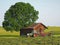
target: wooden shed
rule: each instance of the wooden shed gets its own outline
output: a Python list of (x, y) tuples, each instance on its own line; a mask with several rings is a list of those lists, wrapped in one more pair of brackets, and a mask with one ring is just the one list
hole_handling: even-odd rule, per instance
[(24, 28), (20, 29), (20, 35), (23, 36), (31, 36), (35, 37), (40, 36), (45, 36), (44, 31), (44, 30), (48, 28), (43, 24), (41, 23), (36, 23), (26, 28)]

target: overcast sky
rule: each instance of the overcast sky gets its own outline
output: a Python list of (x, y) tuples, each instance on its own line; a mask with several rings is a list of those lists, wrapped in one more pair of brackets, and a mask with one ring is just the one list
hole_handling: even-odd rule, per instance
[(8, 10), (10, 6), (15, 4), (17, 2), (25, 2), (29, 3), (33, 6), (34, 6), (35, 9), (39, 11), (39, 20), (38, 18), (37, 22), (40, 22), (48, 26), (60, 26), (60, 0), (0, 0), (0, 26), (2, 26), (2, 22), (4, 21), (4, 13)]

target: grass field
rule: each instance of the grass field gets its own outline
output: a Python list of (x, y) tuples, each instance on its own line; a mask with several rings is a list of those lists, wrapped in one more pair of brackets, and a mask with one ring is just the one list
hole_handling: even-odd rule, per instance
[[(20, 35), (20, 31), (18, 32), (15, 31), (11, 32), (5, 31), (6, 30), (2, 27), (0, 27), (0, 37), (16, 37)], [(48, 26), (48, 29), (45, 30), (46, 34), (48, 32), (52, 32), (53, 36), (54, 35), (60, 36), (60, 27), (52, 26)]]
[[(31, 37), (20, 37), (19, 33), (20, 34), (21, 33), (17, 32), (13, 31), (14, 32), (6, 32), (4, 28), (0, 27), (0, 45), (60, 45), (60, 27), (50, 27), (49, 25), (48, 29), (45, 30), (45, 32), (52, 32), (54, 34), (50, 36), (42, 37), (35, 37), (37, 38)], [(52, 36), (54, 35), (55, 35), (56, 36)], [(59, 36), (58, 37), (58, 35), (59, 35)]]
[(48, 26), (48, 29), (44, 30), (47, 31), (60, 31), (60, 27), (58, 26), (59, 27), (55, 26)]
[(5, 31), (5, 29), (1, 27), (0, 28), (0, 37), (15, 37), (19, 36), (20, 32), (12, 31), (14, 32)]
[[(60, 35), (60, 27), (52, 26), (48, 26), (48, 29), (45, 30), (45, 32), (53, 32), (58, 35)], [(21, 32), (12, 31), (14, 32), (10, 32), (4, 31), (6, 30), (2, 27), (0, 27), (0, 35), (19, 35), (20, 33)]]
[(54, 26), (48, 26), (48, 29), (45, 30), (45, 32), (52, 32), (54, 36), (55, 35), (60, 35), (60, 27)]
[(17, 37), (15, 38), (0, 38), (0, 45), (60, 45), (60, 38), (58, 37), (59, 38), (55, 37), (34, 37), (36, 38), (30, 37), (25, 38), (27, 37)]

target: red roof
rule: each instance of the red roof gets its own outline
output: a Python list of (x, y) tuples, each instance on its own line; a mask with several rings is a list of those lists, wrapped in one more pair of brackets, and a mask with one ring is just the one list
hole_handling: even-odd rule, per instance
[(40, 23), (35, 23), (33, 24), (27, 28), (32, 28), (40, 24), (41, 25), (45, 27), (46, 28), (47, 28), (44, 24)]
[(47, 27), (43, 24), (41, 23), (36, 23), (32, 24), (32, 25), (25, 28), (21, 28), (24, 29), (28, 29), (32, 28), (37, 27), (40, 25), (44, 26), (47, 30)]

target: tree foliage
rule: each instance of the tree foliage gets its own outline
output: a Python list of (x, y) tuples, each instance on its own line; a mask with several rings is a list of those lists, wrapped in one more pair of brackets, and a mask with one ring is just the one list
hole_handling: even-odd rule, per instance
[(34, 23), (38, 18), (38, 11), (35, 10), (33, 6), (32, 6), (28, 3), (21, 2), (17, 2), (17, 3), (14, 4), (16, 5), (12, 5), (6, 12), (4, 17), (3, 26), (6, 30), (7, 31), (14, 31), (12, 30), (19, 31), (20, 29), (21, 28), (26, 27)]

